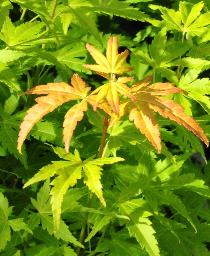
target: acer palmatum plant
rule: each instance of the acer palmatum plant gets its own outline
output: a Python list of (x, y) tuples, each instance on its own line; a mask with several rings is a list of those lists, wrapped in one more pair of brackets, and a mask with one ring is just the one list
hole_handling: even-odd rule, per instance
[[(167, 96), (184, 92), (169, 82), (161, 83), (162, 82), (152, 83), (149, 77), (144, 80), (130, 85), (127, 84), (134, 78), (120, 75), (131, 70), (126, 63), (126, 59), (128, 55), (128, 49), (121, 53), (118, 52), (118, 41), (117, 37), (112, 37), (108, 40), (106, 54), (104, 55), (94, 47), (88, 44), (85, 46), (97, 64), (86, 64), (85, 67), (95, 72), (106, 79), (105, 83), (94, 90), (91, 89), (78, 74), (73, 74), (70, 85), (63, 82), (37, 86), (27, 91), (26, 94), (47, 95), (36, 98), (36, 105), (29, 109), (21, 125), (18, 140), (18, 149), (20, 152), (23, 143), (33, 126), (42, 118), (47, 114), (63, 104), (72, 101), (76, 101), (74, 105), (69, 109), (65, 115), (63, 125), (63, 135), (66, 153), (68, 152), (71, 139), (78, 122), (82, 120), (89, 106), (96, 112), (99, 108), (105, 112), (101, 142), (99, 146), (98, 158), (89, 160), (82, 161), (78, 151), (75, 151), (74, 155), (68, 155), (55, 151), (60, 157), (68, 161), (55, 161), (50, 165), (44, 167), (32, 178), (24, 185), (26, 187), (37, 182), (51, 178), (51, 203), (55, 230), (59, 232), (61, 211), (64, 196), (70, 187), (74, 187), (78, 181), (83, 177), (85, 183), (91, 192), (97, 196), (103, 206), (107, 206), (102, 191), (101, 175), (102, 171), (101, 167), (105, 164), (112, 164), (124, 159), (117, 157), (104, 157), (104, 148), (106, 143), (107, 129), (114, 126), (126, 115), (130, 121), (133, 121), (136, 127), (149, 141), (159, 154), (161, 151), (161, 143), (160, 132), (157, 120), (156, 113), (175, 122), (184, 127), (193, 133), (208, 146), (209, 142), (202, 129), (196, 121), (185, 113), (183, 107)], [(82, 230), (79, 247), (84, 241), (84, 231)], [(86, 228), (87, 221), (84, 228)]]
[[(102, 256), (106, 255), (115, 256), (166, 256), (209, 255), (210, 216), (209, 212), (210, 184), (209, 172), (210, 168), (209, 151), (206, 146), (210, 137), (210, 85), (209, 66), (210, 18), (208, 1), (168, 1), (166, 6), (163, 1), (121, 0), (104, 1), (94, 0), (54, 1), (31, 0), (1, 0), (0, 5), (0, 208), (0, 256), (44, 255), (61, 256)], [(110, 38), (111, 33), (117, 35)]]
[(78, 122), (82, 120), (85, 110), (87, 112), (88, 104), (92, 106), (95, 111), (100, 108), (109, 116), (112, 125), (122, 117), (128, 113), (129, 120), (134, 121), (135, 126), (143, 133), (160, 154), (161, 146), (160, 134), (157, 121), (156, 122), (155, 112), (176, 122), (192, 132), (204, 142), (208, 146), (209, 142), (202, 129), (194, 119), (184, 113), (184, 109), (174, 101), (163, 97), (165, 96), (183, 92), (181, 90), (170, 83), (156, 83), (152, 84), (148, 81), (138, 82), (130, 87), (126, 84), (132, 80), (132, 77), (124, 77), (120, 75), (130, 70), (126, 63), (126, 59), (128, 55), (128, 50), (118, 54), (118, 42), (117, 37), (111, 37), (108, 41), (107, 45), (106, 56), (89, 44), (85, 46), (97, 64), (90, 65), (86, 63), (85, 67), (106, 78), (107, 82), (91, 92), (90, 89), (78, 74), (74, 74), (69, 85), (63, 82), (37, 86), (26, 92), (27, 94), (48, 95), (36, 98), (37, 104), (29, 109), (21, 125), (18, 140), (18, 150), (21, 152), (22, 145), (28, 134), (36, 122), (37, 122), (47, 114), (63, 104), (73, 100), (81, 100), (68, 110), (64, 118), (63, 129), (63, 134), (66, 152), (68, 152), (71, 138)]

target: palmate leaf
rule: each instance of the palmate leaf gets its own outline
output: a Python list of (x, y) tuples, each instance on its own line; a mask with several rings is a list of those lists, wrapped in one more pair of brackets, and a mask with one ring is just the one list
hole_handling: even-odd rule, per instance
[[(208, 139), (201, 128), (194, 119), (184, 113), (184, 109), (174, 101), (161, 97), (182, 92), (180, 89), (169, 83), (156, 83), (149, 86), (149, 81), (143, 81), (129, 88), (124, 84), (129, 81), (121, 77), (116, 80), (114, 75), (118, 73), (116, 67), (121, 66), (125, 59), (121, 62), (117, 62), (119, 54), (117, 50), (118, 46), (117, 39), (113, 37), (109, 39), (107, 46), (106, 57), (93, 47), (87, 44), (87, 48), (98, 65), (86, 65), (86, 67), (91, 69), (110, 80), (109, 83), (104, 84), (95, 90), (91, 95), (96, 95), (96, 102), (93, 109), (96, 109), (99, 102), (107, 102), (114, 113), (111, 118), (110, 126), (112, 126), (126, 113), (126, 109), (129, 113), (129, 119), (134, 122), (135, 126), (143, 133), (157, 150), (159, 153), (161, 150), (161, 145), (160, 134), (154, 111), (159, 113), (159, 114), (176, 122), (195, 134), (198, 137), (208, 146)], [(153, 58), (157, 59), (156, 62), (160, 64), (162, 60), (160, 58), (164, 52), (164, 46), (162, 50), (163, 53), (159, 53), (156, 48), (156, 44), (158, 44), (161, 38), (166, 34), (166, 30), (162, 30), (155, 40), (157, 40), (150, 46), (150, 51)], [(176, 58), (176, 54), (166, 54), (165, 59), (166, 64), (175, 58)], [(120, 95), (122, 95), (129, 99), (124, 103), (120, 105)], [(180, 55), (184, 53), (187, 49), (181, 49)], [(170, 45), (169, 49), (173, 49), (175, 47)], [(108, 74), (111, 73), (110, 79), (106, 74)]]
[(128, 237), (127, 232), (124, 231), (126, 230), (122, 230), (119, 232), (112, 232), (111, 235), (110, 239), (105, 238), (101, 241), (98, 244), (96, 248), (96, 252), (101, 253), (107, 253), (107, 255), (112, 256), (122, 256), (120, 255), (127, 256), (137, 256), (141, 255), (142, 256), (146, 256), (148, 255), (143, 248), (142, 250), (141, 247), (136, 243), (130, 239)]
[(0, 39), (4, 41), (7, 45), (11, 47), (23, 45), (27, 45), (30, 46), (34, 40), (40, 37), (41, 37), (43, 28), (45, 27), (45, 24), (41, 22), (27, 22), (20, 25), (16, 27), (14, 26), (9, 17), (7, 17), (3, 25), (2, 30), (0, 34)]
[(140, 130), (142, 134), (143, 134), (148, 138), (151, 143), (158, 151), (159, 153), (161, 150), (161, 144), (160, 133), (158, 125), (154, 114), (147, 106), (142, 104), (138, 104), (138, 106), (130, 111), (129, 116), (130, 121), (134, 121), (135, 126)]
[[(86, 55), (86, 51), (83, 43), (71, 43), (73, 44), (68, 44), (68, 45), (52, 53), (52, 54), (57, 60), (57, 61), (75, 71), (80, 72), (85, 69), (82, 66), (84, 63)], [(56, 65), (56, 62), (55, 63)]]
[(199, 74), (201, 71), (201, 69), (198, 69), (198, 70), (194, 68), (189, 71), (181, 77), (179, 82), (178, 86), (184, 90), (188, 93), (185, 97), (190, 98), (198, 102), (204, 109), (206, 111), (209, 113), (210, 113), (210, 100), (208, 95), (210, 94), (210, 80), (207, 78), (198, 79)]
[(119, 206), (121, 214), (128, 216), (130, 220), (129, 221), (126, 225), (127, 228), (129, 232), (130, 236), (135, 237), (137, 241), (143, 249), (145, 249), (149, 255), (154, 256), (160, 256), (160, 251), (158, 245), (158, 243), (155, 237), (155, 233), (156, 233), (149, 218), (147, 217), (151, 215), (147, 208), (149, 208), (148, 207), (144, 199), (140, 198), (139, 199), (135, 199), (123, 202)]
[(31, 200), (32, 204), (38, 212), (39, 213), (34, 213), (32, 214), (32, 218), (36, 219), (36, 224), (34, 228), (41, 222), (42, 228), (47, 230), (50, 235), (54, 235), (57, 239), (61, 239), (64, 241), (69, 242), (79, 247), (83, 247), (81, 243), (76, 239), (70, 231), (68, 227), (63, 220), (62, 222), (61, 220), (58, 231), (55, 234), (54, 229), (54, 225), (51, 208), (50, 201), (50, 189), (49, 182), (45, 182), (43, 186), (42, 186), (37, 194), (37, 200), (36, 200), (32, 198)]
[(17, 149), (17, 143), (16, 143), (18, 136), (18, 128), (20, 120), (18, 116), (19, 115), (8, 115), (10, 114), (4, 112), (2, 108), (1, 110), (0, 115), (0, 142), (1, 144), (8, 153), (13, 155), (16, 159), (19, 159), (22, 164), (27, 168), (27, 158), (26, 153), (24, 148), (23, 153), (24, 154), (20, 154)]
[(20, 86), (17, 80), (17, 78), (12, 69), (10, 68), (5, 64), (0, 62), (0, 82), (1, 82), (7, 85), (11, 92), (19, 92), (21, 91)]
[(140, 218), (139, 221), (139, 223), (135, 223), (128, 226), (128, 229), (131, 236), (136, 238), (136, 239), (143, 248), (147, 251), (150, 256), (159, 256), (160, 254), (157, 241), (154, 235), (155, 234), (155, 230), (153, 229), (151, 221), (147, 218)]
[(55, 178), (54, 179), (51, 184), (53, 185), (53, 187), (50, 193), (52, 195), (51, 199), (52, 209), (54, 220), (54, 225), (56, 230), (58, 230), (60, 225), (61, 206), (63, 201), (63, 197), (66, 193), (69, 188), (69, 187), (73, 187), (77, 182), (77, 180), (81, 179), (82, 175), (81, 170), (82, 172), (82, 167), (80, 166), (76, 167), (74, 166), (70, 166), (66, 171), (64, 170)]
[(195, 225), (192, 220), (191, 216), (189, 214), (185, 205), (179, 197), (174, 193), (170, 191), (158, 191), (158, 197), (159, 199), (161, 204), (165, 204), (170, 206), (172, 207), (190, 223), (195, 230), (196, 231), (197, 231)]
[(100, 181), (101, 177), (102, 166), (106, 164), (112, 164), (124, 160), (123, 158), (117, 157), (104, 158), (92, 159), (92, 158), (82, 161), (79, 155), (79, 152), (76, 150), (74, 154), (68, 153), (67, 155), (66, 151), (60, 148), (53, 148), (57, 155), (67, 161), (60, 160), (52, 162), (52, 164), (42, 167), (39, 172), (32, 177), (24, 186), (24, 188), (35, 183), (55, 176), (51, 183), (52, 187), (50, 192), (51, 196), (51, 202), (53, 215), (54, 225), (55, 230), (59, 230), (60, 226), (60, 222), (61, 208), (64, 196), (70, 187), (75, 186), (78, 180), (84, 177), (84, 182), (90, 190), (92, 192), (95, 194), (104, 206), (106, 205), (104, 198), (103, 199), (102, 185)]
[[(36, 99), (37, 104), (32, 107), (28, 110), (26, 115), (22, 123), (21, 122), (20, 130), (18, 138), (18, 151), (21, 152), (21, 148), (23, 143), (27, 136), (30, 131), (35, 124), (36, 123), (47, 114), (53, 111), (58, 107), (67, 102), (73, 100), (81, 99), (85, 98), (90, 88), (86, 86), (83, 80), (76, 74), (74, 74), (71, 80), (71, 85), (62, 82), (60, 83), (51, 83), (44, 85), (37, 86), (30, 90), (25, 93), (30, 94), (47, 94), (46, 96), (42, 96), (37, 98)], [(73, 133), (73, 131), (78, 121), (80, 121), (82, 117), (81, 115), (85, 110), (85, 101), (82, 103), (77, 105), (77, 108), (75, 105), (69, 113), (67, 112), (64, 123), (64, 135), (66, 150), (68, 150), (68, 144), (69, 146), (71, 136), (66, 134), (69, 132)], [(68, 118), (73, 112), (74, 114), (74, 118)], [(74, 126), (68, 126), (70, 125), (74, 124)]]
[(94, 225), (91, 231), (88, 235), (85, 241), (86, 242), (90, 241), (92, 237), (93, 238), (96, 234), (97, 232), (101, 231), (104, 227), (110, 223), (113, 218), (113, 216), (109, 215), (104, 215), (103, 217), (99, 215), (98, 215), (94, 221)]
[(87, 101), (81, 101), (81, 102), (75, 105), (71, 108), (68, 111), (65, 116), (63, 125), (64, 129), (63, 130), (63, 134), (65, 146), (66, 151), (68, 152), (69, 146), (73, 132), (77, 125), (77, 123), (83, 119), (84, 114), (87, 110), (88, 104), (87, 106)]
[(100, 14), (103, 13), (101, 14), (113, 15), (125, 18), (127, 19), (144, 21), (148, 21), (152, 23), (154, 22), (158, 23), (153, 19), (148, 16), (148, 15), (143, 12), (142, 12), (130, 5), (130, 4), (128, 1), (124, 2), (117, 0), (102, 2), (98, 0), (97, 0), (93, 6), (87, 7), (86, 6), (86, 10), (88, 10), (92, 12), (96, 12)]
[(99, 199), (103, 206), (106, 206), (106, 203), (103, 197), (102, 189), (102, 185), (100, 180), (101, 178), (101, 174), (102, 168), (99, 167), (99, 166), (91, 164), (87, 164), (85, 165), (84, 166), (84, 175), (85, 175), (84, 179), (84, 183), (88, 186), (89, 190), (95, 194)]
[(0, 251), (4, 249), (7, 243), (7, 242), (11, 240), (11, 229), (15, 232), (17, 232), (21, 230), (25, 230), (27, 232), (32, 233), (32, 231), (31, 231), (23, 220), (22, 218), (10, 219), (9, 218), (12, 212), (12, 207), (9, 207), (9, 204), (7, 199), (1, 192), (0, 195)]
[(162, 97), (163, 96), (181, 92), (179, 88), (174, 87), (171, 83), (157, 83), (150, 85), (147, 84), (142, 86), (141, 85), (134, 85), (132, 90), (135, 92), (128, 107), (129, 115), (130, 120), (133, 121), (136, 126), (147, 138), (151, 143), (157, 150), (159, 153), (161, 150), (160, 137), (159, 135), (157, 123), (154, 116), (154, 112), (158, 113), (164, 117), (172, 120), (181, 125), (187, 129), (192, 132), (199, 138), (208, 146), (209, 142), (201, 127), (199, 125), (193, 118), (185, 114), (184, 110), (179, 104), (172, 100), (167, 99)]
[(95, 61), (96, 61), (97, 65), (93, 65), (85, 64), (84, 66), (89, 69), (100, 73), (111, 74), (121, 74), (130, 70), (129, 66), (128, 68), (125, 62), (127, 57), (129, 53), (127, 49), (123, 52), (119, 54), (118, 51), (118, 41), (117, 37), (110, 37), (110, 38), (107, 43), (107, 47), (106, 56), (104, 56), (101, 52), (91, 45), (87, 43), (86, 47), (89, 52)]
[(207, 27), (210, 23), (209, 19), (210, 15), (210, 11), (202, 14), (201, 12), (204, 6), (204, 2), (202, 1), (197, 3), (193, 5), (190, 3), (184, 1), (180, 1), (179, 4), (179, 9), (180, 10), (176, 11), (173, 9), (169, 9), (165, 7), (153, 5), (150, 5), (151, 8), (155, 10), (159, 10), (163, 19), (165, 22), (164, 24), (168, 30), (177, 30), (182, 32), (188, 39), (189, 36), (200, 36), (208, 31)]

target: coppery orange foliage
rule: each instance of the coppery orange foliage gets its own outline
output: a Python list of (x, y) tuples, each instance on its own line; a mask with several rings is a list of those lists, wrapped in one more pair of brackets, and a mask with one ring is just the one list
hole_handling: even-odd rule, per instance
[(122, 74), (131, 70), (126, 63), (126, 59), (129, 53), (128, 50), (118, 54), (118, 41), (117, 37), (111, 37), (108, 41), (106, 55), (104, 55), (94, 47), (88, 44), (85, 46), (97, 64), (90, 65), (86, 63), (85, 67), (93, 71), (107, 79), (107, 82), (91, 92), (90, 89), (78, 74), (74, 74), (71, 80), (71, 85), (64, 83), (50, 83), (46, 85), (39, 85), (26, 92), (28, 94), (47, 94), (36, 99), (37, 104), (29, 109), (21, 125), (18, 140), (18, 149), (20, 153), (23, 143), (34, 124), (47, 114), (68, 101), (77, 100), (81, 101), (68, 110), (64, 118), (63, 129), (64, 142), (66, 151), (68, 151), (72, 135), (79, 121), (81, 121), (87, 108), (89, 103), (95, 111), (100, 108), (110, 116), (110, 126), (114, 125), (122, 116), (128, 114), (129, 120), (134, 122), (135, 126), (143, 133), (158, 152), (161, 152), (161, 143), (159, 127), (156, 118), (156, 112), (163, 116), (176, 122), (195, 134), (199, 138), (208, 146), (209, 142), (201, 127), (193, 118), (185, 114), (184, 110), (179, 104), (165, 96), (183, 92), (181, 90), (170, 83), (157, 83), (151, 84), (151, 79), (149, 78), (130, 87), (126, 84), (133, 79), (130, 77), (118, 77)]

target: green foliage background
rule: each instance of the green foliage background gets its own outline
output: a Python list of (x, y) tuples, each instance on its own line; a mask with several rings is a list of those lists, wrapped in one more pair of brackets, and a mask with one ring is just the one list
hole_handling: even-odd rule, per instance
[[(75, 71), (95, 89), (103, 81), (84, 68), (82, 64), (92, 61), (85, 48), (87, 42), (104, 51), (109, 35), (118, 35), (121, 49), (128, 48), (130, 52), (129, 62), (133, 69), (130, 74), (137, 82), (151, 74), (154, 82), (169, 80), (186, 92), (173, 98), (184, 107), (187, 114), (193, 115), (210, 139), (210, 74), (210, 1), (190, 0), (186, 1), (130, 0), (125, 1), (113, 0), (2, 0), (0, 4), (0, 202), (0, 256), (84, 255), (137, 256), (166, 256), (205, 256), (210, 255), (210, 218), (209, 203), (210, 161), (209, 150), (190, 132), (168, 120), (159, 117), (163, 147), (162, 154), (157, 154), (145, 138), (135, 129), (133, 124), (125, 120), (120, 122), (109, 131), (103, 159), (96, 159), (102, 128), (103, 114), (89, 110), (85, 118), (76, 129), (70, 148), (71, 153), (67, 154), (63, 151), (62, 134), (62, 121), (67, 105), (50, 114), (36, 125), (25, 144), (22, 155), (17, 152), (17, 139), (20, 123), (29, 107), (33, 106), (33, 97), (25, 95), (24, 91), (36, 85), (62, 81), (68, 82)], [(100, 194), (97, 189), (102, 182), (106, 208), (99, 202)], [(57, 225), (56, 213), (62, 217), (61, 224)], [(41, 181), (23, 189), (24, 184), (28, 185)], [(74, 168), (78, 161), (80, 167)], [(50, 179), (55, 174), (54, 180)]]

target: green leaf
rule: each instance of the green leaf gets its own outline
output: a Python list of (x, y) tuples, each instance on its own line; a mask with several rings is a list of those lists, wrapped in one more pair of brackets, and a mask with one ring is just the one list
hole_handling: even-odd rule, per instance
[(18, 106), (19, 102), (19, 97), (15, 95), (12, 94), (5, 102), (4, 105), (4, 112), (10, 115), (15, 111)]
[(77, 167), (70, 167), (69, 165), (68, 169), (62, 170), (62, 173), (52, 181), (53, 188), (52, 189), (50, 193), (52, 195), (51, 200), (54, 223), (56, 230), (60, 229), (59, 228), (60, 223), (61, 207), (63, 201), (63, 197), (66, 193), (69, 187), (73, 187), (77, 182), (78, 179), (81, 179), (81, 170), (82, 170), (81, 166)]
[(11, 116), (1, 111), (0, 114), (0, 141), (3, 147), (11, 154), (15, 156), (15, 158), (19, 159), (23, 165), (27, 168), (27, 161), (26, 154), (25, 150), (23, 150), (23, 154), (19, 154), (18, 150), (17, 149), (17, 142), (19, 126), (19, 120), (15, 115)]
[(182, 32), (183, 36), (186, 34), (186, 37), (188, 40), (189, 36), (200, 36), (208, 31), (207, 27), (210, 23), (209, 19), (210, 15), (210, 11), (203, 14), (201, 14), (201, 10), (203, 9), (204, 4), (202, 1), (192, 6), (190, 3), (180, 1), (179, 4), (179, 10), (177, 11), (173, 10), (175, 9), (170, 9), (156, 5), (150, 5), (150, 7), (154, 10), (159, 10), (162, 14), (161, 16), (165, 22), (164, 24), (167, 28), (169, 30), (176, 30)]
[(87, 160), (83, 162), (86, 163), (87, 161), (87, 164), (96, 165), (102, 166), (106, 164), (112, 164), (116, 163), (120, 161), (124, 161), (124, 159), (120, 157), (104, 157), (100, 158), (89, 161)]
[(183, 67), (187, 67), (191, 69), (200, 69), (198, 70), (204, 69), (209, 67), (210, 63), (210, 61), (199, 58), (196, 58), (187, 57), (183, 58), (174, 62), (175, 65), (181, 65)]
[(32, 231), (28, 228), (27, 224), (23, 221), (23, 218), (19, 218), (15, 219), (9, 220), (9, 225), (12, 229), (12, 230), (16, 232), (22, 230), (24, 230), (28, 232), (28, 233), (32, 233)]
[(58, 133), (61, 132), (61, 128), (60, 130), (55, 123), (48, 121), (41, 121), (37, 123), (36, 124), (32, 130), (31, 135), (35, 138), (41, 141), (46, 142), (54, 142), (56, 138)]
[(210, 197), (210, 190), (208, 186), (206, 185), (205, 184), (204, 180), (200, 179), (196, 179), (194, 174), (184, 174), (177, 177), (173, 177), (173, 179), (171, 179), (166, 183), (162, 186), (168, 188), (169, 188), (172, 190), (180, 189), (180, 188), (192, 191), (196, 193), (205, 197)]
[(9, 204), (7, 199), (1, 192), (0, 194), (0, 251), (4, 249), (6, 247), (7, 243), (7, 242), (11, 240), (11, 231), (10, 227), (16, 232), (22, 230), (24, 230), (30, 233), (32, 233), (30, 229), (28, 227), (24, 222), (22, 218), (20, 218), (9, 220), (12, 210), (12, 207), (9, 207)]
[(77, 255), (73, 249), (69, 247), (65, 246), (64, 249), (64, 254), (62, 255), (67, 256), (77, 256)]
[(24, 188), (25, 188), (31, 185), (40, 181), (45, 180), (55, 175), (57, 171), (62, 171), (69, 168), (70, 165), (71, 167), (71, 163), (70, 163), (66, 161), (55, 161), (51, 164), (47, 165), (41, 168), (39, 172), (37, 173), (29, 180), (24, 184)]
[(0, 21), (0, 30), (6, 18), (7, 16), (8, 18), (9, 12), (9, 11), (12, 7), (12, 5), (9, 0), (3, 0), (2, 2), (1, 0), (0, 7), (1, 12)]
[(83, 245), (77, 241), (77, 239), (73, 236), (65, 222), (61, 220), (60, 223), (58, 230), (55, 233), (54, 222), (52, 215), (50, 199), (50, 189), (49, 182), (45, 182), (37, 194), (37, 200), (33, 199), (31, 199), (33, 206), (37, 209), (38, 213), (38, 222), (36, 219), (36, 223), (37, 223), (41, 222), (42, 228), (47, 230), (50, 235), (54, 235), (57, 239), (61, 239), (64, 241), (72, 243), (76, 246), (83, 247)]
[(173, 159), (176, 161), (172, 162), (171, 161), (171, 160), (167, 158), (162, 161), (160, 160), (156, 163), (155, 167), (156, 171), (156, 174), (158, 177), (162, 182), (167, 180), (171, 178), (171, 176), (175, 174), (175, 173), (179, 173), (182, 166), (188, 157), (188, 155), (180, 157), (180, 159)]
[[(204, 3), (202, 2), (197, 3), (192, 6), (190, 5), (189, 7), (189, 3), (184, 2), (180, 2), (180, 10), (182, 18), (182, 21), (185, 25), (185, 27), (189, 27), (196, 19), (201, 13), (202, 8), (203, 10)], [(191, 10), (188, 9), (192, 8), (191, 9)]]
[(85, 164), (83, 168), (85, 177), (84, 178), (84, 182), (88, 187), (90, 191), (96, 195), (99, 199), (103, 206), (106, 206), (106, 203), (103, 196), (102, 187), (101, 180), (100, 182), (101, 177), (101, 173), (102, 169), (99, 166), (91, 164)]
[(13, 62), (17, 60), (26, 55), (27, 54), (23, 52), (25, 51), (19, 51), (7, 49), (3, 49), (1, 50), (0, 51), (0, 57), (1, 63), (6, 64), (11, 63), (9, 62)]
[[(65, 222), (61, 220), (59, 228), (55, 234), (55, 237), (58, 239), (62, 239), (64, 241), (69, 242), (73, 244), (77, 247), (84, 248), (84, 247), (73, 235), (70, 231), (68, 227), (65, 223)], [(52, 229), (50, 230), (53, 230), (53, 222), (51, 222), (52, 224)], [(51, 219), (52, 221), (52, 218)]]
[(189, 221), (189, 222), (195, 230), (196, 233), (197, 231), (195, 225), (192, 220), (184, 204), (180, 198), (175, 194), (173, 192), (167, 191), (159, 191), (158, 194), (159, 199), (161, 204), (165, 204), (170, 206), (174, 208), (177, 212)]
[(161, 16), (165, 22), (165, 26), (170, 30), (180, 30), (181, 28), (181, 17), (180, 13), (172, 9), (169, 9), (161, 6), (155, 5), (150, 5), (149, 7), (154, 10), (159, 10), (162, 14)]
[(134, 20), (147, 21), (153, 24), (153, 23), (157, 24), (158, 22), (153, 19), (146, 14), (133, 7), (128, 3), (116, 0), (112, 0), (114, 1), (109, 1), (101, 3), (99, 2), (101, 1), (96, 1), (100, 3), (95, 4), (93, 7), (87, 7), (86, 9), (91, 11), (104, 14), (113, 15), (129, 19)]
[(80, 71), (80, 72), (84, 70), (83, 67), (84, 62), (85, 64), (85, 60), (87, 52), (86, 51), (83, 43), (77, 43), (75, 44), (71, 44), (64, 47), (53, 53), (54, 56), (56, 57), (57, 61), (64, 65), (65, 65), (71, 69), (76, 71)]
[(147, 218), (139, 218), (139, 222), (138, 223), (134, 223), (127, 226), (128, 230), (129, 230), (130, 236), (135, 237), (138, 242), (141, 246), (143, 248), (147, 251), (150, 256), (160, 256), (160, 252), (158, 247), (158, 243), (154, 235), (155, 234), (155, 230), (153, 229), (151, 221)]
[(91, 231), (88, 235), (86, 239), (85, 238), (85, 242), (88, 242), (89, 241), (95, 236), (97, 232), (101, 231), (104, 227), (110, 223), (113, 218), (113, 217), (109, 215), (105, 215), (103, 216), (97, 215), (97, 216), (94, 220), (94, 225)]
[(151, 45), (149, 47), (149, 51), (151, 56), (157, 63), (161, 62), (162, 56), (164, 54), (166, 45), (167, 38), (166, 33), (167, 32), (165, 28), (161, 30), (154, 38)]
[(101, 43), (102, 42), (101, 35), (99, 32), (95, 22), (94, 22), (93, 18), (92, 18), (85, 12), (84, 12), (82, 8), (80, 9), (74, 9), (72, 8), (71, 10), (74, 15), (79, 22), (79, 23), (81, 27), (86, 29), (86, 31), (90, 32), (95, 38), (95, 39)]
[(9, 18), (10, 17), (7, 17), (2, 28), (2, 30), (0, 34), (0, 39), (4, 41), (9, 47), (20, 46), (20, 45), (31, 46), (32, 43), (33, 45), (33, 40), (37, 39), (42, 35), (42, 31), (45, 25), (41, 22), (27, 22), (15, 27)]
[(17, 79), (12, 69), (11, 69), (4, 64), (0, 62), (0, 82), (1, 82), (7, 85), (11, 92), (15, 91), (16, 92), (20, 92), (21, 90), (19, 85), (17, 81)]
[(11, 213), (11, 207), (9, 207), (8, 201), (6, 197), (1, 193), (0, 194), (0, 251), (4, 249), (7, 243), (7, 242), (11, 240), (11, 233), (8, 221), (8, 218)]
[(55, 161), (48, 165), (41, 168), (39, 172), (32, 177), (29, 181), (25, 183), (24, 188), (30, 185), (40, 181), (45, 180), (56, 175), (57, 175), (51, 183), (53, 187), (49, 193), (52, 195), (51, 200), (52, 208), (55, 230), (59, 229), (60, 220), (61, 212), (61, 208), (64, 196), (70, 187), (73, 187), (77, 182), (80, 179), (84, 176), (84, 182), (92, 192), (96, 194), (96, 195), (105, 207), (105, 202), (102, 193), (102, 185), (100, 181), (102, 169), (99, 167), (105, 164), (112, 164), (123, 160), (125, 160), (119, 157), (102, 158), (96, 159), (91, 158), (86, 160), (82, 162), (79, 155), (79, 152), (75, 150), (74, 156), (73, 154), (64, 152), (61, 148), (53, 148), (56, 154), (61, 157), (68, 161)]

